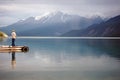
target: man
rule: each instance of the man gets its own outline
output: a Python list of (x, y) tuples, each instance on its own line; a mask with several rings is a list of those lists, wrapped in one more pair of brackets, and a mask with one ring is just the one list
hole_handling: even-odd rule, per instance
[(12, 35), (12, 46), (16, 46), (15, 45), (16, 34), (15, 30), (12, 30), (11, 37)]

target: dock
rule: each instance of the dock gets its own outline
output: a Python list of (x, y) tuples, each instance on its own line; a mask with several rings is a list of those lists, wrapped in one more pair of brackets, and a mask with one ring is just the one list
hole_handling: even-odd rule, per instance
[(0, 46), (0, 53), (5, 53), (18, 52), (28, 52), (29, 51), (29, 47), (25, 46), (13, 46), (4, 45)]

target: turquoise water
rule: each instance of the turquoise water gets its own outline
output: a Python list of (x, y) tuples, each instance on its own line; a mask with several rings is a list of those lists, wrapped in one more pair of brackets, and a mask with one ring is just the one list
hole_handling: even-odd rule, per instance
[[(22, 45), (29, 46), (29, 52), (25, 53), (16, 53), (16, 63), (14, 66), (14, 70), (13, 67), (11, 64), (11, 53), (0, 53), (0, 80), (120, 80), (120, 40), (118, 39), (70, 39), (44, 38), (18, 38), (16, 41), (16, 45)], [(11, 40), (9, 39), (7, 39), (0, 42), (1, 45), (11, 45)]]

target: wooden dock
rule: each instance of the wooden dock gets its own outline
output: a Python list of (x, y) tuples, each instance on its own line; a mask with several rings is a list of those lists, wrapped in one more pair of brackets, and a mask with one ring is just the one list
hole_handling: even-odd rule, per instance
[(6, 46), (2, 45), (4, 46), (0, 46), (0, 53), (5, 53), (18, 52), (28, 52), (29, 51), (29, 47), (25, 46), (12, 46), (4, 45)]

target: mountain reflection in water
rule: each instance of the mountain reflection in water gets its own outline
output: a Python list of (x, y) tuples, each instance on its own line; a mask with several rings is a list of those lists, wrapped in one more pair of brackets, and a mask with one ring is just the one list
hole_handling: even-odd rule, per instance
[[(61, 39), (40, 39), (30, 38), (32, 39), (24, 38), (18, 38), (16, 41), (16, 45), (25, 45), (29, 46), (29, 50), (30, 49), (28, 53), (22, 54), (16, 53), (16, 67), (14, 70), (10, 68), (9, 57), (10, 57), (9, 54), (0, 54), (0, 78), (4, 80), (14, 80), (12, 79), (19, 80), (40, 80), (38, 79), (45, 80), (119, 80), (120, 78), (120, 70), (119, 65), (120, 67), (120, 60), (119, 62), (120, 56), (120, 40), (118, 39), (114, 40), (106, 39)], [(9, 39), (4, 42), (0, 42), (2, 44), (10, 44)]]

